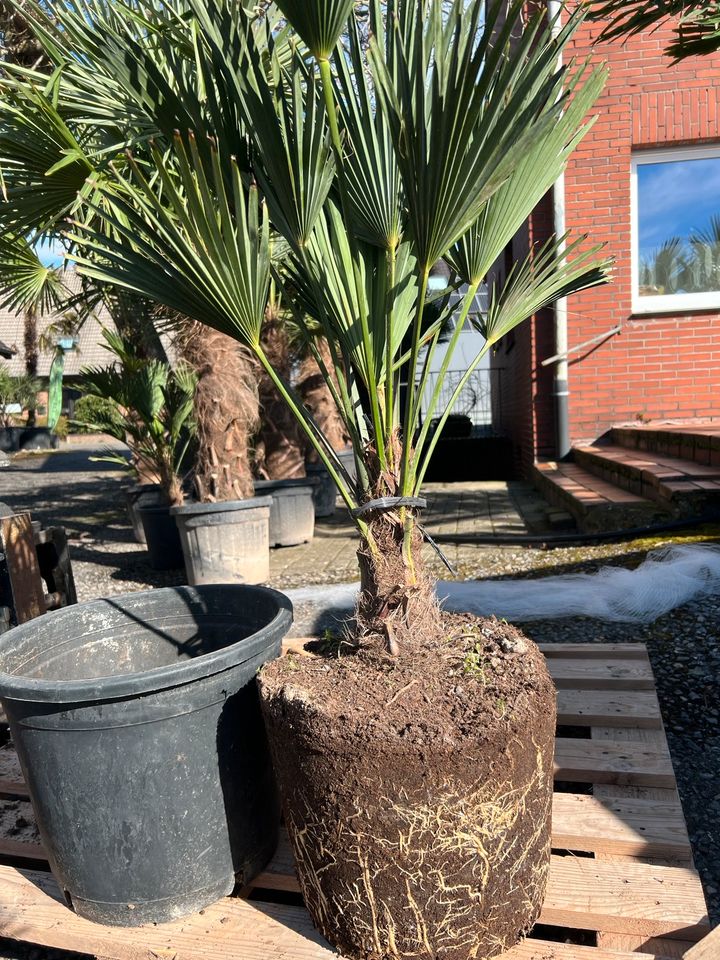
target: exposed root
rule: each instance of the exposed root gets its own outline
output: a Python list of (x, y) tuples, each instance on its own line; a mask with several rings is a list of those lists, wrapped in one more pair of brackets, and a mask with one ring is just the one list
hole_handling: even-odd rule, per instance
[[(380, 801), (388, 812), (385, 835), (366, 834), (364, 824), (378, 824), (378, 819), (367, 820), (359, 798), (356, 814), (344, 823), (319, 822), (315, 812), (307, 808), (301, 831), (289, 824), (304, 892), (316, 924), (333, 939), (337, 917), (342, 917), (342, 927), (352, 930), (352, 943), (340, 940), (342, 949), (372, 958), (491, 958), (516, 943), (524, 920), (526, 929), (536, 919), (547, 877), (549, 840), (548, 825), (552, 787), (540, 747), (536, 744), (537, 762), (531, 778), (520, 786), (497, 785), (483, 780), (472, 787), (447, 780), (426, 802), (412, 802), (403, 790)], [(344, 876), (352, 875), (329, 899), (323, 891), (322, 873), (333, 868), (341, 852)]]

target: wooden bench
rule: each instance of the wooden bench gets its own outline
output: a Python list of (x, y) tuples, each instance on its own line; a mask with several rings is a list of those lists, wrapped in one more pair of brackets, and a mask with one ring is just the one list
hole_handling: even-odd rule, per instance
[[(558, 688), (560, 723), (557, 740), (553, 818), (553, 855), (548, 891), (539, 924), (528, 939), (503, 956), (503, 960), (690, 960), (719, 960), (720, 943), (711, 937), (701, 883), (692, 863), (692, 853), (676, 787), (647, 654), (644, 645), (547, 644), (542, 646)], [(55, 948), (80, 951), (115, 960), (198, 960), (329, 960), (336, 955), (315, 931), (303, 906), (288, 838), (283, 836), (275, 858), (250, 888), (223, 900), (195, 916), (171, 924), (133, 929), (105, 928), (80, 919), (65, 907), (38, 843), (0, 835), (0, 936)], [(28, 797), (10, 744), (0, 750), (0, 796), (19, 807)], [(297, 650), (304, 642), (293, 640), (285, 647)]]
[(31, 520), (31, 515), (25, 512), (0, 518), (0, 632), (39, 616), (50, 610), (76, 603), (77, 599), (65, 530), (59, 526), (43, 530)]

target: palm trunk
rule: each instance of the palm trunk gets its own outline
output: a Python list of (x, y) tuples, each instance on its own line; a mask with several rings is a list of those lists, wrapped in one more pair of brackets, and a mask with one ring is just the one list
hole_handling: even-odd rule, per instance
[(363, 540), (358, 552), (361, 580), (361, 588), (356, 610), (358, 637), (361, 644), (385, 649), (394, 656), (411, 651), (428, 640), (437, 638), (440, 628), (440, 611), (434, 587), (434, 580), (426, 570), (423, 554), (423, 538), (418, 526), (416, 513), (407, 508), (370, 514), (369, 537)]
[[(428, 640), (437, 639), (441, 629), (440, 610), (433, 579), (427, 571), (423, 554), (423, 539), (417, 507), (397, 506), (391, 509), (370, 510), (362, 516), (368, 528), (358, 551), (361, 580), (361, 587), (356, 609), (357, 634), (361, 645), (384, 649), (394, 656), (414, 650)], [(382, 470), (378, 459), (368, 456), (367, 461), (370, 477), (370, 501), (396, 497), (400, 495), (399, 468), (392, 472)], [(399, 437), (394, 435), (389, 452), (395, 462), (399, 464), (401, 447)]]
[[(263, 373), (259, 382), (259, 390), (262, 418), (256, 453), (256, 469), (259, 475), (272, 480), (301, 478), (305, 476), (305, 445), (300, 428), (294, 416), (267, 374)], [(289, 381), (291, 372), (291, 359), (287, 332), (281, 319), (268, 309), (262, 335), (262, 347), (272, 366), (284, 380)]]
[[(29, 308), (24, 315), (24, 345), (25, 371), (29, 377), (37, 378), (39, 351), (36, 312)], [(36, 427), (36, 408), (37, 400), (35, 397), (28, 407), (27, 427)]]
[[(341, 450), (347, 445), (349, 438), (330, 389), (327, 384), (316, 359), (310, 352), (301, 360), (298, 381), (298, 391), (305, 405), (332, 446), (334, 450)], [(326, 367), (336, 383), (329, 347), (326, 340), (321, 337), (315, 343)], [(307, 453), (306, 457), (309, 462), (316, 463), (318, 459), (317, 453), (311, 448)]]
[(196, 371), (198, 378), (194, 409), (197, 428), (197, 447), (195, 471), (195, 486), (199, 502), (214, 502), (253, 497), (253, 481), (250, 463), (250, 442), (258, 423), (257, 367), (246, 350), (233, 339), (204, 325), (186, 322), (181, 327), (177, 342), (183, 357)]

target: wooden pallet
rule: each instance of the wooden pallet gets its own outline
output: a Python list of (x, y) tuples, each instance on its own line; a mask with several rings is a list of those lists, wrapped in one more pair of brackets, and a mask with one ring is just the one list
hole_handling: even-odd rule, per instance
[[(691, 849), (673, 774), (648, 657), (643, 645), (591, 645), (547, 644), (542, 646), (557, 685), (561, 726), (556, 745), (556, 790), (553, 809), (553, 856), (548, 889), (539, 927), (530, 938), (503, 956), (505, 960), (676, 960), (691, 949), (688, 959), (711, 960), (720, 956), (720, 946), (698, 942), (710, 932), (700, 880), (692, 865)], [(106, 928), (78, 918), (65, 907), (39, 844), (0, 835), (0, 936), (55, 948), (76, 950), (115, 960), (194, 960), (201, 956), (208, 960), (329, 960), (336, 955), (313, 929), (302, 902), (289, 843), (284, 835), (274, 861), (242, 896), (225, 899), (192, 918), (171, 924), (133, 929)], [(14, 804), (28, 799), (11, 746), (0, 749), (0, 797)], [(288, 648), (302, 647), (302, 641), (289, 641)], [(288, 902), (276, 903), (278, 890)]]

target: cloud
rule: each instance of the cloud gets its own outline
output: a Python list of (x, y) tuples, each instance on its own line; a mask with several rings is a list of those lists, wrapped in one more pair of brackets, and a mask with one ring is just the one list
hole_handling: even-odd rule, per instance
[(671, 236), (687, 237), (695, 228), (702, 228), (708, 224), (711, 215), (720, 213), (720, 157), (695, 160), (685, 160), (638, 165), (638, 201), (640, 249), (643, 254), (650, 252)]

